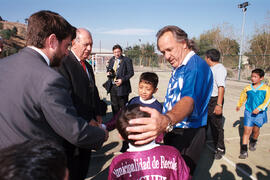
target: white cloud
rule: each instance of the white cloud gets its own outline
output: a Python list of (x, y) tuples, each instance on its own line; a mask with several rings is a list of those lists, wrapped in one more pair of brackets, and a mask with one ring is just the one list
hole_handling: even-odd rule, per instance
[(150, 29), (136, 28), (138, 29), (134, 28), (129, 28), (125, 29), (117, 29), (108, 31), (104, 31), (100, 33), (105, 34), (121, 35), (138, 35), (140, 36), (149, 35), (155, 32), (154, 30)]

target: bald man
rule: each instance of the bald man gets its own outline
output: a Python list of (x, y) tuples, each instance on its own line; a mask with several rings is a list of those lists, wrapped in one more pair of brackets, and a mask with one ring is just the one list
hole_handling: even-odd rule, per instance
[[(91, 33), (87, 30), (83, 28), (78, 28), (76, 32), (76, 38), (72, 42), (72, 46), (70, 51), (68, 55), (62, 61), (60, 67), (56, 69), (70, 82), (71, 86), (71, 96), (75, 106), (79, 115), (88, 121), (91, 125), (95, 126), (99, 126), (102, 120), (101, 115), (99, 94), (97, 88), (95, 84), (95, 79), (93, 71), (92, 66), (85, 61), (90, 56), (92, 49), (93, 43)], [(70, 171), (70, 180), (82, 180), (86, 178), (90, 161), (91, 150), (80, 148), (78, 149), (78, 153), (75, 157), (75, 146), (67, 142), (66, 146), (68, 162), (68, 167)]]

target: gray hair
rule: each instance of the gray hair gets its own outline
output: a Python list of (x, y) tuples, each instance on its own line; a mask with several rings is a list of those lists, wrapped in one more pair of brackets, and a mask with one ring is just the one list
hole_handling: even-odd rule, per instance
[[(171, 32), (173, 35), (176, 41), (182, 43), (183, 41), (187, 44), (188, 48), (196, 52), (197, 52), (197, 49), (194, 41), (188, 39), (188, 35), (185, 31), (178, 27), (173, 25), (170, 25), (166, 26), (159, 30), (156, 35), (157, 39), (157, 43), (158, 41), (162, 35), (166, 32)], [(159, 50), (159, 47), (158, 48)]]

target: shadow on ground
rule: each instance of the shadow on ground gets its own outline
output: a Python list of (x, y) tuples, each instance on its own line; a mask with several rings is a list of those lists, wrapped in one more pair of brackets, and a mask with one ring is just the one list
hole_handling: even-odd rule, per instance
[(247, 164), (241, 163), (237, 163), (236, 166), (236, 172), (239, 178), (240, 176), (242, 180), (250, 180), (252, 179), (248, 176), (252, 175), (252, 169)]
[(240, 143), (239, 148), (242, 143), (242, 139), (244, 131), (244, 117), (240, 117), (240, 120), (236, 120), (233, 124), (233, 128), (234, 127), (238, 126), (238, 130), (240, 139)]
[(270, 178), (270, 170), (265, 168), (261, 166), (255, 166), (263, 172), (260, 172), (256, 173), (257, 179), (260, 180), (269, 180)]
[[(117, 142), (112, 142), (108, 144), (107, 144), (104, 146), (99, 150), (95, 152), (92, 152), (92, 155), (90, 165), (88, 172), (88, 177), (93, 177), (90, 179), (107, 179), (108, 173), (108, 168), (102, 170), (103, 167), (106, 163), (108, 161), (115, 156), (114, 155), (113, 153), (105, 153), (116, 147), (119, 143)], [(103, 177), (105, 178), (102, 178)]]

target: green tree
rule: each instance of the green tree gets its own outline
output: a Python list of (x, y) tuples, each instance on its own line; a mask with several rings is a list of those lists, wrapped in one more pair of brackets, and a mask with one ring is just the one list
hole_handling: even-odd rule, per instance
[(127, 47), (124, 52), (126, 56), (127, 56), (133, 59), (133, 64), (141, 66), (141, 65), (148, 66), (158, 66), (158, 62), (159, 60), (158, 56), (155, 52), (155, 46), (156, 45), (147, 43), (148, 44), (142, 44), (141, 46), (137, 45), (136, 45), (132, 47)]
[(206, 51), (210, 49), (215, 48), (220, 51), (221, 55), (221, 62), (224, 63), (224, 55), (237, 55), (239, 51), (239, 45), (235, 39), (232, 39), (233, 35), (233, 27), (225, 23), (223, 25), (212, 28), (214, 29), (209, 30), (202, 34), (200, 36), (199, 40), (194, 41), (197, 42), (199, 50), (199, 55), (204, 56)]
[(12, 34), (11, 30), (9, 29), (5, 29), (0, 31), (0, 35), (5, 39), (8, 39), (9, 40)]
[(256, 33), (253, 36), (250, 41), (250, 51), (246, 54), (250, 56), (249, 61), (250, 64), (255, 66), (256, 67), (262, 68), (268, 71), (270, 70), (270, 24), (266, 25), (266, 24), (256, 29)]

